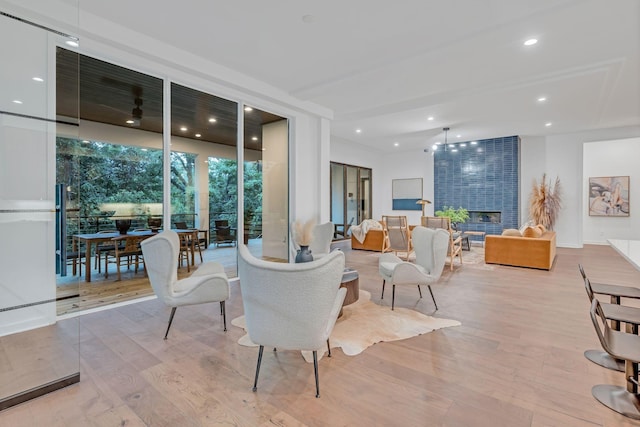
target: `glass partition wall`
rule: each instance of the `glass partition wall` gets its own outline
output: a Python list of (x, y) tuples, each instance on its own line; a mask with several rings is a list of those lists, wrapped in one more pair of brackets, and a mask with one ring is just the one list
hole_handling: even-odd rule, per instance
[[(47, 28), (0, 13), (0, 57), (4, 58), (0, 72), (0, 236), (0, 267), (2, 274), (0, 281), (0, 351), (2, 362), (0, 366), (0, 410), (79, 381), (79, 322), (78, 318), (61, 320), (56, 318), (56, 266), (64, 267), (79, 260), (56, 242), (56, 220), (65, 201), (56, 197), (55, 174), (56, 132), (64, 133), (67, 138), (78, 139), (78, 103), (73, 101), (65, 117), (56, 116), (56, 61), (56, 46), (77, 45), (78, 40)], [(77, 66), (68, 76), (64, 89), (72, 97), (78, 93)], [(68, 292), (78, 294), (76, 283)]]
[(243, 197), (244, 215), (243, 240), (254, 256), (273, 261), (287, 262), (289, 258), (289, 167), (289, 131), (288, 120), (280, 116), (245, 105), (243, 109), (244, 121), (243, 137), (244, 141), (244, 156)]

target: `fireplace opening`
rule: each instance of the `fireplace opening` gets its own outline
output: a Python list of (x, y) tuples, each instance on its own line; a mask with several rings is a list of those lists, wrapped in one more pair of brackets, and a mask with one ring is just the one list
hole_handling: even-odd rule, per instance
[(469, 218), (468, 223), (501, 223), (501, 211), (469, 211)]

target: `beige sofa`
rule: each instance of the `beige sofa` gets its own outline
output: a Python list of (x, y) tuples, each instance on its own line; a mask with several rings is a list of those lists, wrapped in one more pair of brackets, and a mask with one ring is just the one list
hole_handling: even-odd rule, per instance
[(546, 231), (539, 237), (528, 237), (487, 235), (485, 239), (485, 262), (489, 264), (501, 264), (506, 265), (550, 270), (553, 264), (556, 254), (556, 233), (552, 231)]

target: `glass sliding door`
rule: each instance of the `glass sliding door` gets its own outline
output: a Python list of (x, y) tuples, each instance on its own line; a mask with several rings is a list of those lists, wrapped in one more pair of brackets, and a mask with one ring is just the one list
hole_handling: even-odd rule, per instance
[[(0, 283), (0, 410), (45, 393), (79, 381), (79, 319), (57, 320), (56, 315), (56, 292), (55, 273), (58, 260), (64, 266), (67, 262), (78, 261), (73, 256), (56, 251), (56, 191), (54, 186), (56, 130), (63, 128), (68, 135), (78, 138), (78, 110), (76, 102), (64, 120), (56, 116), (55, 94), (56, 90), (56, 46), (78, 40), (37, 25), (0, 14), (0, 57), (4, 58), (0, 72), (0, 236), (0, 268), (2, 272)], [(69, 75), (68, 90), (77, 94), (78, 77), (77, 72)]]
[(280, 116), (253, 108), (249, 106), (244, 106), (244, 174), (243, 178), (244, 204), (243, 240), (255, 256), (274, 261), (288, 262), (289, 254), (289, 132), (288, 120)]
[(330, 208), (331, 220), (337, 229), (333, 239), (347, 239), (350, 235), (350, 227), (359, 224), (365, 219), (371, 219), (371, 181), (372, 173), (371, 169), (331, 162), (331, 182), (330, 186), (331, 190), (331, 203)]
[[(162, 134), (163, 130), (163, 81), (158, 78), (87, 56), (65, 48), (57, 48), (57, 116), (66, 121), (76, 108), (79, 113), (79, 131), (77, 135), (70, 134), (67, 126), (60, 126), (56, 141), (56, 182), (61, 202), (61, 217), (58, 226), (62, 248), (77, 258), (59, 270), (57, 278), (57, 313), (61, 315), (154, 294), (141, 266), (122, 261), (115, 253), (116, 237), (123, 234), (139, 233), (162, 228), (163, 180)], [(71, 75), (78, 75), (78, 88), (74, 91), (68, 87)]]
[[(197, 230), (201, 242), (200, 253), (204, 250), (203, 260), (214, 260), (223, 264), (229, 277), (237, 277), (236, 251), (238, 213), (237, 208), (237, 103), (200, 91), (173, 83), (171, 87), (171, 202), (172, 226), (179, 225)], [(200, 260), (199, 254), (195, 262)]]

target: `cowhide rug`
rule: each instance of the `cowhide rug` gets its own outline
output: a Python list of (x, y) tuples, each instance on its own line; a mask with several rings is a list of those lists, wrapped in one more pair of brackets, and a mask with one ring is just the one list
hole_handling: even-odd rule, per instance
[[(462, 325), (459, 321), (428, 316), (414, 310), (396, 306), (393, 312), (389, 306), (380, 306), (370, 301), (371, 296), (369, 292), (360, 289), (358, 301), (343, 308), (343, 316), (338, 319), (330, 338), (330, 343), (332, 348), (340, 347), (345, 354), (351, 356), (359, 354), (368, 347), (379, 342), (385, 342), (400, 340), (427, 333), (440, 328)], [(244, 315), (232, 320), (232, 325), (246, 329)], [(238, 340), (239, 344), (245, 346), (256, 346), (246, 334)], [(313, 362), (312, 352), (303, 351), (302, 354), (307, 362)], [(326, 345), (318, 350), (319, 359), (326, 351)]]

